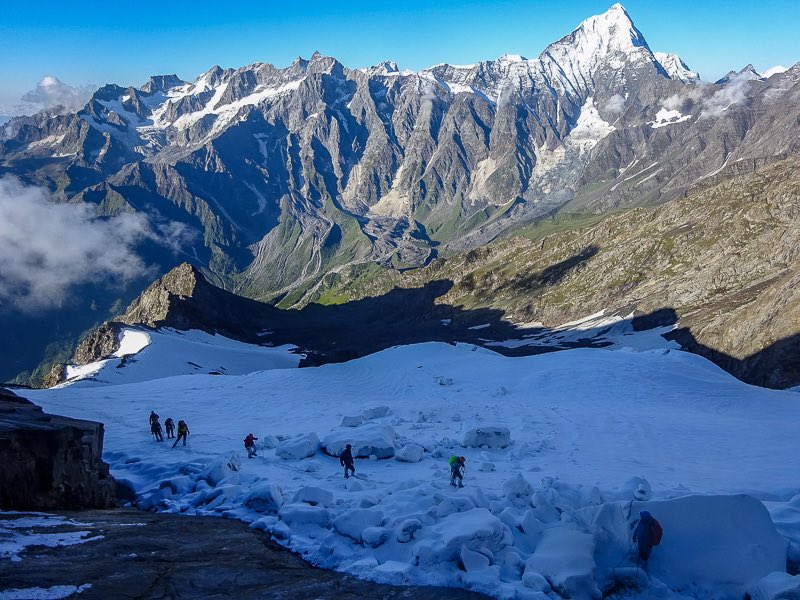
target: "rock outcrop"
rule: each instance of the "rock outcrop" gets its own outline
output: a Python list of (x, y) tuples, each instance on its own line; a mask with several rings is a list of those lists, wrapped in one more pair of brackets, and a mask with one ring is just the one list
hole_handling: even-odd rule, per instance
[(109, 508), (116, 504), (115, 484), (106, 464), (101, 460), (104, 430), (102, 423), (81, 420), (47, 414), (35, 404), (0, 387), (0, 510)]

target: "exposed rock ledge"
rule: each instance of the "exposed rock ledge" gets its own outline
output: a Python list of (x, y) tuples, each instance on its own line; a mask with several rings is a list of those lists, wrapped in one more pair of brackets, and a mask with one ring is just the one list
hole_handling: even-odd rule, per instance
[[(489, 600), (486, 596), (464, 590), (428, 587), (398, 587), (359, 580), (349, 575), (315, 568), (269, 539), (264, 533), (250, 528), (244, 523), (228, 519), (119, 510), (67, 513), (60, 526), (37, 527), (26, 523), (25, 531), (33, 536), (40, 533), (82, 535), (82, 543), (52, 547), (31, 545), (20, 553), (20, 560), (7, 562), (0, 571), (0, 597), (12, 589), (18, 590), (14, 597), (55, 589), (75, 589), (74, 598), (85, 600), (117, 598), (158, 599), (196, 599), (315, 598), (321, 600), (359, 600), (365, 598), (380, 598), (386, 600)], [(0, 515), (0, 525), (14, 532), (13, 521), (30, 515)]]
[(108, 465), (101, 460), (104, 431), (103, 424), (47, 414), (35, 404), (5, 389), (0, 387), (0, 509), (10, 510), (31, 509), (58, 509), (107, 508), (116, 505), (115, 482), (109, 474)]

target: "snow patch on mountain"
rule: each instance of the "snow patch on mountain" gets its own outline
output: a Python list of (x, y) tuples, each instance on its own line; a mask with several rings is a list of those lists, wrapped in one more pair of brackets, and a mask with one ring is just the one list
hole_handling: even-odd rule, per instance
[(651, 127), (655, 129), (663, 127), (668, 125), (680, 123), (691, 119), (692, 115), (683, 115), (677, 110), (672, 110), (662, 107), (655, 116), (655, 120), (650, 123)]
[(589, 97), (583, 105), (575, 126), (570, 132), (568, 139), (571, 143), (579, 146), (584, 150), (589, 150), (594, 147), (597, 143), (615, 130), (615, 127), (606, 122), (599, 114), (593, 98)]
[(167, 328), (155, 331), (148, 331), (127, 327), (122, 329), (119, 348), (112, 357), (80, 366), (68, 365), (66, 371), (67, 381), (57, 387), (79, 387), (141, 382), (182, 374), (244, 374), (266, 369), (297, 368), (302, 355), (292, 353), (293, 346), (274, 347), (253, 345), (196, 330), (180, 331)]

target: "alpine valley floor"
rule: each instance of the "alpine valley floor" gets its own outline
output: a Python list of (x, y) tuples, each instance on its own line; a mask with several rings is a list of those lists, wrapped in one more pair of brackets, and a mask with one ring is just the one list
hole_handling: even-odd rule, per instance
[[(461, 587), (503, 598), (742, 598), (778, 598), (786, 590), (800, 590), (800, 578), (786, 572), (800, 557), (800, 451), (800, 397), (795, 391), (776, 391), (746, 385), (700, 357), (630, 336), (630, 348), (619, 342), (606, 349), (584, 348), (510, 359), (477, 346), (434, 343), (397, 347), (350, 362), (301, 369), (275, 357), (289, 349), (272, 349), (271, 370), (229, 375), (186, 374), (154, 379), (100, 377), (26, 395), (49, 412), (102, 421), (106, 426), (105, 457), (114, 476), (133, 487), (137, 507), (165, 512), (228, 517), (247, 521), (316, 565), (384, 583)], [(653, 551), (648, 577), (635, 567), (629, 539), (640, 510), (647, 508), (664, 526), (664, 542)], [(148, 425), (149, 411), (187, 421), (191, 433), (187, 447), (152, 441)], [(135, 370), (159, 360), (159, 332), (118, 367)], [(348, 440), (364, 458), (356, 460), (357, 477), (345, 480), (334, 453)], [(466, 488), (450, 488), (448, 458), (452, 453), (467, 457)], [(226, 373), (238, 373), (230, 342), (217, 338)], [(491, 428), (508, 428), (511, 442), (505, 447), (489, 447)], [(258, 457), (248, 461), (241, 440), (251, 431), (259, 438)], [(653, 490), (650, 501), (633, 501), (633, 490), (640, 484)], [(215, 345), (215, 337), (196, 334), (194, 342)]]

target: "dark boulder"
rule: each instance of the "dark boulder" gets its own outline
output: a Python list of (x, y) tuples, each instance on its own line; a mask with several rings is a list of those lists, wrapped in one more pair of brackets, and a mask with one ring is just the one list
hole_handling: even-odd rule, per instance
[(104, 426), (100, 423), (47, 414), (40, 407), (8, 390), (0, 388), (0, 510), (109, 508), (116, 505), (114, 481), (101, 457), (103, 444)]

